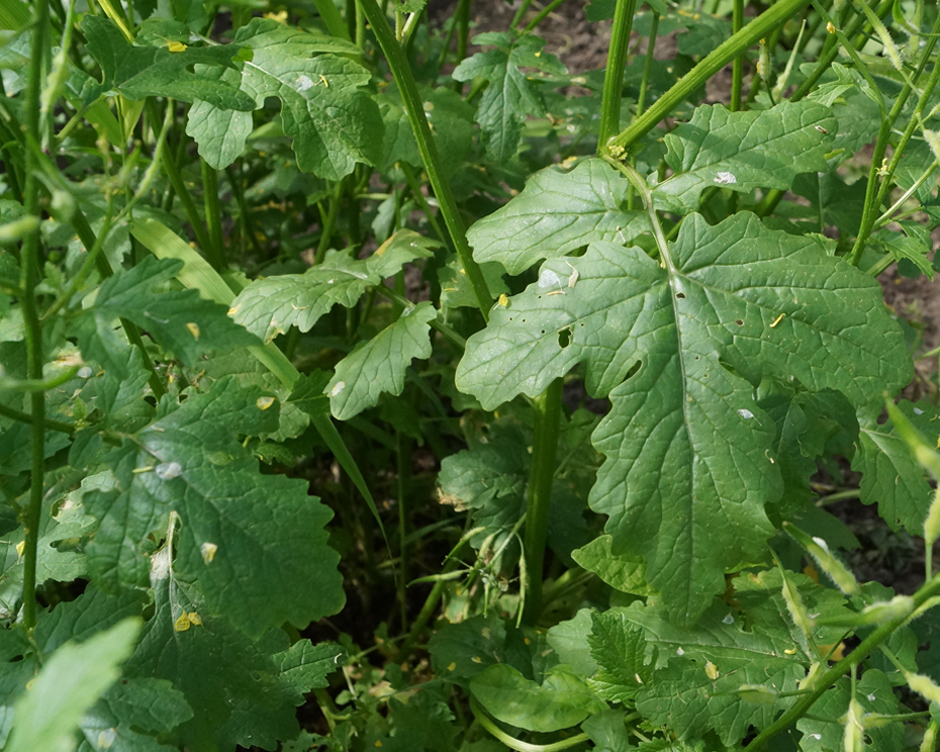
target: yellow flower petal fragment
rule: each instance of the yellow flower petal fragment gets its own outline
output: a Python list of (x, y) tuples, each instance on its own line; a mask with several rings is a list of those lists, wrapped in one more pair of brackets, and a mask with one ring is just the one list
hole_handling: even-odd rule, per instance
[(176, 53), (185, 51), (187, 49), (187, 45), (181, 42), (175, 41), (171, 41), (167, 43), (167, 47), (170, 52)]
[(184, 612), (176, 619), (174, 626), (175, 631), (182, 632), (189, 630), (192, 624), (188, 613)]

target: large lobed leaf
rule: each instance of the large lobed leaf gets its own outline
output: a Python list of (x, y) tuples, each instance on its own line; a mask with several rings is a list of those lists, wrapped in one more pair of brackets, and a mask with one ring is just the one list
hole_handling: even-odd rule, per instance
[(91, 494), (90, 511), (101, 523), (88, 552), (90, 570), (97, 584), (115, 591), (122, 585), (145, 585), (152, 572), (150, 534), (165, 531), (171, 510), (179, 516), (178, 549), (173, 571), (187, 580), (200, 582), (210, 614), (223, 614), (252, 638), (287, 621), (301, 625), (341, 609), (344, 600), (336, 553), (328, 546), (325, 525), (332, 513), (314, 497), (308, 496), (305, 482), (279, 475), (261, 476), (257, 462), (236, 438), (240, 435), (260, 435), (278, 427), (277, 402), (256, 387), (241, 388), (234, 379), (221, 379), (205, 394), (191, 394), (181, 406), (131, 437), (107, 459), (114, 476), (114, 489)]
[(766, 229), (755, 215), (738, 214), (713, 227), (694, 214), (687, 217), (661, 265), (637, 248), (624, 248), (608, 242), (593, 243), (584, 256), (553, 259), (542, 265), (539, 281), (492, 312), (488, 328), (471, 337), (457, 373), (457, 384), (489, 410), (521, 393), (534, 397), (580, 362), (585, 365), (587, 390), (596, 397), (611, 396), (612, 409), (593, 435), (594, 446), (607, 457), (590, 498), (592, 508), (607, 515), (615, 551), (643, 555), (650, 584), (662, 593), (677, 622), (693, 622), (724, 587), (723, 572), (765, 556), (764, 541), (773, 531), (763, 508), (780, 494), (781, 482), (773, 454), (774, 422), (755, 404), (753, 385), (765, 376), (813, 391), (832, 388), (857, 405), (878, 403), (882, 391), (901, 388), (910, 378), (911, 366), (896, 324), (885, 311), (877, 282), (842, 261), (822, 254), (812, 240)]
[[(262, 108), (266, 97), (277, 97), (282, 102), (281, 117), (285, 133), (291, 137), (299, 168), (329, 180), (338, 180), (351, 172), (357, 162), (377, 164), (381, 157), (383, 124), (376, 101), (360, 90), (370, 82), (370, 73), (357, 62), (331, 53), (357, 55), (361, 52), (354, 45), (286, 26), (273, 20), (256, 18), (236, 32), (233, 44), (250, 48), (254, 56), (235, 70), (216, 71), (217, 84), (226, 88), (234, 88), (254, 103), (241, 109)], [(246, 139), (252, 128), (251, 112), (237, 113), (225, 111), (206, 96), (190, 110), (187, 132), (198, 142), (202, 157), (216, 169), (223, 169), (242, 153)]]

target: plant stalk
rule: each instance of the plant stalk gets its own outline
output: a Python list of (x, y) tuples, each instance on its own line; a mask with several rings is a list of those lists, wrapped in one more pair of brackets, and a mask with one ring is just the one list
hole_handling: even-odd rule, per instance
[(620, 114), (624, 76), (631, 30), (636, 8), (636, 0), (619, 0), (616, 4), (603, 88), (598, 140), (598, 153), (606, 149), (608, 142), (612, 136), (620, 131)]
[[(743, 72), (744, 52), (735, 57), (732, 64), (732, 80), (730, 104), (729, 109), (733, 112), (740, 111), (742, 104), (743, 80)], [(737, 33), (743, 28), (744, 16), (744, 0), (734, 0), (732, 26), (733, 33)]]
[[(23, 602), (23, 626), (30, 635), (36, 624), (36, 585), (38, 542), (44, 486), (45, 430), (45, 393), (40, 390), (30, 393), (30, 483), (29, 500), (24, 519), (25, 536), (23, 553), (24, 567), (22, 596)], [(21, 303), (23, 313), (27, 351), (27, 376), (29, 380), (42, 381), (44, 361), (41, 323), (38, 312), (35, 291), (40, 271), (39, 257), (40, 247), (39, 221), (26, 234), (22, 244), (20, 286), (24, 294)], [(36, 143), (41, 142), (40, 103), (41, 85), (44, 79), (44, 60), (49, 33), (49, 0), (36, 0), (29, 75), (26, 96), (26, 130)], [(33, 149), (26, 149), (25, 170), (24, 206), (26, 214), (41, 221), (39, 166)]]
[(445, 177), (441, 160), (431, 133), (413, 74), (401, 47), (396, 41), (385, 17), (375, 0), (361, 0), (360, 6), (373, 30), (385, 56), (401, 95), (431, 185), (437, 198), (455, 249), (470, 282), (484, 321), (488, 320), (492, 299), (480, 268), (473, 259), (464, 224), (449, 184)]
[(547, 535), (547, 528), (552, 488), (555, 472), (555, 463), (561, 413), (563, 379), (557, 377), (543, 393), (533, 401), (535, 434), (528, 487), (524, 543), (526, 566), (528, 577), (524, 618), (527, 623), (534, 624), (540, 614), (542, 606), (542, 584), (543, 564)]

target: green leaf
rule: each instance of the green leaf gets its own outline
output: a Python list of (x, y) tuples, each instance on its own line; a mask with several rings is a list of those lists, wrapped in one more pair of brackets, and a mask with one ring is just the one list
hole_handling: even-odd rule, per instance
[(148, 677), (123, 678), (120, 683), (113, 685), (97, 704), (81, 720), (81, 732), (92, 749), (105, 749), (117, 752), (171, 752), (173, 747), (162, 744), (155, 738), (159, 734), (165, 735), (193, 717), (193, 712), (183, 695), (167, 680)]
[(676, 175), (653, 188), (654, 201), (663, 208), (678, 212), (695, 211), (705, 188), (724, 187), (747, 194), (757, 188), (788, 189), (797, 173), (826, 171), (828, 166), (824, 156), (829, 149), (838, 124), (828, 107), (812, 102), (786, 102), (764, 111), (730, 112), (722, 105), (696, 107), (690, 122), (679, 126), (664, 138), (668, 147), (666, 162)]
[(452, 75), (456, 81), (469, 81), (480, 76), (488, 82), (479, 103), (476, 118), (481, 127), (487, 154), (494, 162), (506, 162), (514, 157), (522, 137), (522, 124), (529, 115), (537, 117), (544, 115), (544, 105), (536, 80), (519, 68), (532, 68), (562, 76), (567, 70), (554, 55), (541, 53), (545, 41), (530, 34), (515, 40), (507, 33), (494, 33), (479, 34), (473, 40), (473, 44), (497, 46), (495, 50), (477, 53), (461, 62)]
[[(653, 665), (648, 665), (645, 659), (646, 641), (642, 630), (629, 624), (622, 612), (613, 610), (600, 614), (594, 614), (589, 639), (591, 654), (600, 668), (590, 682), (600, 697), (608, 701), (626, 703), (635, 699), (639, 689), (651, 683), (654, 678)], [(655, 649), (651, 657), (652, 664), (656, 661)]]
[(462, 622), (448, 625), (446, 629), (439, 630), (431, 637), (428, 646), (435, 675), (450, 681), (460, 681), (471, 679), (489, 667), (494, 666), (507, 658), (507, 631), (503, 622), (497, 616), (475, 616)]
[(220, 108), (248, 111), (254, 108), (253, 98), (227, 81), (218, 81), (218, 68), (234, 68), (233, 60), (240, 50), (236, 45), (191, 47), (175, 53), (167, 47), (154, 47), (133, 45), (126, 41), (119, 29), (105, 17), (86, 14), (79, 25), (86, 40), (88, 52), (96, 59), (104, 74), (104, 80), (100, 87), (104, 91), (114, 90), (133, 101), (142, 100), (149, 96), (171, 97), (186, 102), (202, 99)]
[(512, 427), (497, 423), (492, 427), (485, 442), (474, 442), (471, 447), (443, 459), (438, 480), (443, 494), (454, 506), (481, 509), (493, 501), (507, 498), (521, 503), (528, 478), (529, 455), (526, 441), (520, 432)]
[(606, 583), (620, 592), (648, 595), (652, 592), (646, 582), (646, 569), (644, 560), (640, 557), (627, 554), (615, 554), (612, 548), (613, 538), (609, 535), (601, 535), (585, 546), (572, 552), (572, 557), (581, 567), (598, 575)]
[(382, 393), (400, 395), (404, 387), (405, 372), (414, 358), (426, 359), (431, 356), (432, 347), (429, 337), (430, 327), (429, 322), (437, 318), (437, 311), (430, 302), (425, 301), (402, 312), (401, 317), (365, 343), (355, 349), (335, 366), (335, 374), (327, 386), (333, 415), (340, 420), (346, 420), (377, 404)]
[[(477, 397), (490, 410), (521, 393), (534, 397), (580, 362), (586, 365), (586, 388), (593, 397), (611, 396), (612, 409), (592, 435), (594, 445), (606, 458), (590, 497), (591, 508), (610, 516), (605, 530), (613, 536), (613, 550), (645, 557), (649, 584), (661, 592), (678, 622), (692, 623), (724, 585), (724, 571), (765, 556), (764, 540), (773, 532), (762, 507), (780, 494), (780, 477), (772, 451), (774, 422), (755, 404), (752, 383), (763, 377), (802, 384), (808, 390), (836, 389), (857, 405), (876, 405), (883, 390), (896, 390), (908, 382), (912, 368), (896, 323), (886, 314), (877, 282), (843, 261), (820, 254), (814, 241), (765, 229), (754, 215), (741, 213), (713, 227), (698, 215), (687, 216), (662, 266), (638, 249), (595, 242), (583, 257), (554, 259), (542, 265), (539, 281), (492, 312), (488, 327), (470, 338), (455, 378), (458, 388)], [(562, 283), (577, 271), (575, 287)]]
[[(636, 708), (654, 725), (668, 725), (682, 740), (700, 738), (713, 729), (727, 747), (736, 745), (752, 725), (759, 730), (767, 725), (795, 699), (779, 695), (796, 691), (800, 680), (804, 678), (810, 661), (784, 629), (769, 634), (758, 628), (745, 630), (746, 614), (738, 616), (724, 603), (716, 602), (692, 630), (671, 625), (661, 607), (636, 605), (619, 612), (624, 616), (622, 629), (630, 625), (641, 628), (646, 641), (658, 649), (661, 660), (650, 681), (637, 688)], [(765, 704), (750, 702), (746, 691), (753, 685), (759, 685), (769, 690)]]
[(350, 258), (346, 253), (333, 253), (327, 255), (323, 263), (313, 267), (303, 274), (285, 274), (256, 280), (248, 285), (234, 300), (231, 311), (235, 321), (268, 343), (279, 334), (284, 333), (292, 326), (296, 326), (303, 332), (309, 331), (320, 317), (328, 312), (337, 303), (349, 308), (353, 306), (366, 291), (380, 281), (381, 277), (370, 269), (367, 262)]
[[(450, 175), (457, 171), (469, 155), (472, 145), (473, 118), (474, 110), (461, 96), (451, 89), (443, 86), (433, 89), (419, 87), (425, 113), (444, 169)], [(423, 162), (411, 126), (399, 97), (393, 97), (395, 90), (391, 86), (378, 101), (385, 126), (382, 163), (389, 167), (401, 160), (416, 168), (423, 169)]]
[[(844, 719), (852, 694), (850, 678), (843, 677), (814, 704), (812, 713), (797, 721), (796, 726), (802, 733), (801, 746), (807, 752), (843, 751)], [(857, 684), (854, 696), (866, 713), (876, 713), (891, 715), (903, 712), (894, 693), (890, 682), (883, 672), (872, 668), (866, 668)], [(904, 747), (904, 726), (898, 722), (883, 726), (866, 728), (865, 733), (871, 740), (870, 748), (879, 750), (900, 749)]]
[(606, 708), (592, 693), (582, 679), (563, 669), (557, 669), (548, 673), (541, 685), (524, 677), (518, 670), (507, 664), (501, 663), (489, 667), (471, 679), (470, 688), (474, 696), (489, 713), (502, 722), (531, 731), (548, 732), (569, 728), (580, 723), (590, 715)]
[(188, 366), (195, 366), (202, 355), (210, 351), (222, 351), (258, 344), (258, 339), (233, 322), (227, 315), (224, 307), (214, 302), (201, 299), (195, 290), (153, 290), (174, 277), (182, 267), (182, 262), (147, 257), (130, 270), (120, 270), (102, 284), (93, 306), (82, 314), (77, 323), (78, 338), (83, 355), (114, 371), (123, 379), (130, 376), (126, 352), (127, 347), (114, 328), (117, 318), (126, 318), (138, 325)]
[(200, 582), (211, 614), (224, 614), (247, 635), (256, 636), (287, 621), (301, 626), (341, 609), (344, 599), (335, 553), (327, 544), (327, 535), (323, 528), (333, 513), (308, 494), (306, 482), (279, 475), (261, 476), (256, 461), (236, 437), (269, 432), (278, 425), (277, 402), (256, 387), (240, 388), (232, 379), (222, 379), (206, 394), (191, 394), (180, 407), (125, 441), (107, 462), (115, 474), (116, 490), (95, 495), (91, 512), (100, 519), (100, 527), (89, 549), (89, 565), (97, 582), (112, 589), (122, 583), (144, 585), (153, 567), (147, 556), (149, 534), (166, 530), (170, 510), (179, 514), (178, 551), (173, 570), (185, 579)]
[[(263, 107), (266, 97), (277, 97), (281, 102), (281, 119), (284, 131), (291, 138), (299, 169), (329, 180), (338, 180), (350, 173), (358, 162), (374, 165), (380, 161), (383, 125), (378, 107), (374, 100), (360, 89), (370, 83), (370, 72), (357, 63), (341, 55), (359, 56), (362, 52), (356, 46), (338, 39), (293, 28), (269, 19), (256, 18), (237, 30), (232, 46), (247, 46), (253, 53), (251, 60), (241, 63), (239, 68), (213, 72), (218, 86), (236, 89), (253, 104), (238, 109), (248, 110)], [(251, 113), (229, 113), (208, 97), (200, 97), (190, 110), (187, 132), (198, 142), (201, 156), (215, 169), (223, 169), (242, 153), (252, 120)]]
[(468, 233), (468, 239), (474, 250), (474, 257), (478, 262), (499, 261), (510, 274), (519, 274), (538, 261), (570, 253), (597, 241), (603, 240), (625, 244), (641, 234), (651, 232), (647, 213), (631, 211), (626, 208), (628, 184), (613, 168), (601, 160), (589, 159), (579, 163), (573, 170), (566, 172), (553, 166), (539, 172), (531, 178), (522, 192), (505, 206), (474, 224)]
[[(234, 622), (214, 616), (197, 588), (176, 577), (175, 563), (171, 571), (168, 549), (162, 549), (154, 558), (152, 585), (155, 612), (147, 622), (138, 648), (125, 667), (127, 675), (153, 677), (170, 681), (184, 696), (194, 712), (192, 719), (179, 727), (177, 747), (235, 752), (236, 745), (274, 749), (280, 739), (294, 738), (298, 732), (295, 707), (302, 699), (302, 693), (319, 683), (320, 670), (298, 672), (297, 663), (326, 657), (315, 653), (306, 641), (299, 642), (300, 648), (289, 648), (286, 633), (278, 627), (250, 639), (243, 634), (236, 613)], [(334, 646), (330, 650), (334, 657), (342, 652)], [(268, 585), (275, 585), (275, 580), (265, 580)]]
[(377, 249), (366, 261), (369, 273), (383, 277), (389, 277), (398, 273), (406, 263), (410, 263), (420, 258), (431, 258), (434, 254), (434, 249), (440, 247), (440, 242), (421, 235), (411, 229), (401, 229), (396, 232)]
[[(869, 505), (877, 503), (880, 515), (894, 531), (902, 526), (913, 535), (922, 535), (924, 522), (933, 498), (933, 492), (922, 467), (918, 464), (908, 446), (899, 434), (890, 418), (883, 424), (878, 423), (876, 415), (865, 416), (861, 423), (856, 454), (852, 461), (852, 469), (862, 473), (860, 488), (862, 502)], [(936, 418), (937, 410), (928, 403), (913, 403), (903, 400), (897, 406), (935, 445), (940, 431), (936, 422), (931, 423), (931, 418)]]
[(140, 619), (133, 618), (122, 621), (107, 631), (100, 632), (79, 645), (68, 642), (51, 655), (25, 694), (15, 705), (13, 728), (6, 749), (10, 752), (68, 752), (74, 748), (74, 733), (83, 714), (120, 675), (119, 665), (129, 656), (140, 630)]
[(274, 655), (273, 660), (279, 672), (282, 685), (292, 691), (295, 704), (300, 705), (303, 701), (304, 695), (314, 689), (328, 686), (327, 676), (345, 664), (348, 657), (344, 649), (334, 643), (324, 643), (313, 645), (308, 639), (300, 639), (287, 650)]
[(561, 664), (569, 666), (577, 675), (590, 677), (597, 672), (598, 666), (591, 654), (588, 638), (590, 634), (593, 615), (593, 609), (583, 608), (577, 612), (574, 618), (559, 623), (549, 629), (547, 635), (547, 640), (549, 644), (555, 651)]

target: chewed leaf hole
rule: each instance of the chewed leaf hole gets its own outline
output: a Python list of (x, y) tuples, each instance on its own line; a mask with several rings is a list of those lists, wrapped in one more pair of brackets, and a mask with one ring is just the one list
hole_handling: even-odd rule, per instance
[(568, 347), (571, 341), (572, 331), (570, 327), (566, 327), (558, 332), (558, 342), (559, 346), (563, 349)]
[(675, 296), (678, 299), (685, 299), (686, 295), (682, 292), (677, 292)]
[(640, 369), (642, 364), (641, 361), (636, 361), (630, 368), (625, 375), (623, 380), (625, 381), (633, 377)]

